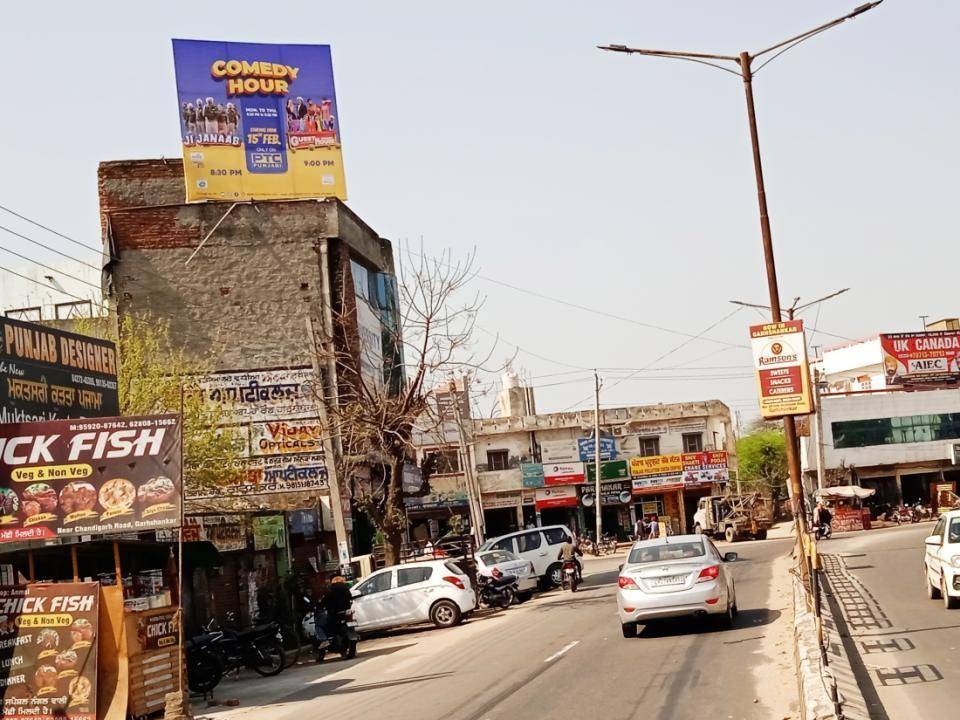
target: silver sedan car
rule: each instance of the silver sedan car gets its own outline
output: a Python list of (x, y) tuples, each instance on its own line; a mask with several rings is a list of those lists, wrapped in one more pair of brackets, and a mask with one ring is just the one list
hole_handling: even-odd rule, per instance
[(624, 638), (636, 637), (638, 624), (661, 618), (688, 616), (714, 616), (727, 625), (731, 624), (737, 611), (736, 593), (733, 575), (725, 565), (737, 559), (737, 554), (732, 552), (722, 555), (710, 539), (702, 535), (668, 536), (635, 543), (630, 550), (626, 563), (621, 567), (618, 583), (617, 602)]

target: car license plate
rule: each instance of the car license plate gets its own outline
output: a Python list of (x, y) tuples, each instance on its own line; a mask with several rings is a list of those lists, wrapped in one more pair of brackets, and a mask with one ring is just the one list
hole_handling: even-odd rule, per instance
[(650, 579), (648, 582), (653, 587), (657, 587), (677, 585), (683, 584), (686, 578), (686, 575), (678, 575), (674, 576), (668, 576)]

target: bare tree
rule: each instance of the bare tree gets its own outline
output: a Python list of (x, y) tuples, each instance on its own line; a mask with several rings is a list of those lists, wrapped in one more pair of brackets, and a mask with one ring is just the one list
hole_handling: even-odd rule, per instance
[[(399, 562), (403, 533), (407, 523), (404, 497), (429, 493), (429, 479), (436, 466), (436, 456), (428, 456), (421, 465), (419, 487), (404, 486), (404, 467), (416, 461), (416, 436), (438, 429), (447, 418), (435, 401), (436, 388), (460, 374), (480, 367), (490, 356), (476, 357), (471, 340), (482, 298), (465, 290), (474, 275), (472, 254), (460, 262), (446, 252), (435, 259), (409, 250), (399, 272), (395, 306), (389, 300), (381, 312), (384, 328), (381, 339), (368, 337), (359, 316), (365, 311), (356, 297), (348, 258), (341, 260), (331, 333), (325, 333), (317, 348), (325, 378), (327, 417), (334, 440), (334, 455), (341, 487), (348, 488), (360, 510), (365, 511), (384, 538), (387, 563)], [(329, 388), (337, 388), (335, 399)]]

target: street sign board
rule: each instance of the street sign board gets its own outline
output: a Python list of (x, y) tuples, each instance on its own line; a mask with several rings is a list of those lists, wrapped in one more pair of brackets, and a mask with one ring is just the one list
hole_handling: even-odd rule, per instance
[[(593, 437), (588, 438), (581, 438), (577, 439), (579, 457), (580, 461), (591, 462), (596, 460), (596, 443)], [(615, 458), (617, 454), (616, 440), (613, 438), (601, 436), (600, 443), (600, 450), (601, 460), (610, 460)]]
[(761, 415), (765, 418), (775, 418), (790, 415), (807, 415), (813, 411), (805, 338), (802, 321), (793, 320), (750, 326), (751, 342), (758, 384)]

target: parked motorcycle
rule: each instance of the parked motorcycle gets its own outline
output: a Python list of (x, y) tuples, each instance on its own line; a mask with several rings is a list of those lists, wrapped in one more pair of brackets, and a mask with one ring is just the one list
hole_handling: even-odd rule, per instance
[(259, 625), (247, 630), (237, 630), (229, 628), (221, 628), (212, 619), (206, 627), (207, 633), (213, 636), (206, 649), (218, 656), (222, 663), (224, 673), (237, 672), (244, 668), (250, 668), (260, 675), (266, 677), (275, 676), (283, 670), (285, 665), (283, 647), (278, 639), (279, 625), (274, 622)]
[(495, 567), (492, 572), (492, 578), (477, 574), (478, 601), (487, 607), (498, 607), (504, 609), (517, 602), (519, 589), (516, 576), (504, 574)]
[(562, 585), (563, 589), (569, 588), (572, 592), (576, 592), (578, 583), (576, 563), (572, 560), (567, 560), (563, 562), (562, 571)]
[(223, 633), (204, 633), (189, 639), (186, 643), (187, 684), (189, 689), (194, 693), (206, 695), (211, 692), (220, 682), (224, 674), (224, 665), (218, 653), (212, 651), (210, 645), (221, 637)]

